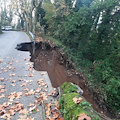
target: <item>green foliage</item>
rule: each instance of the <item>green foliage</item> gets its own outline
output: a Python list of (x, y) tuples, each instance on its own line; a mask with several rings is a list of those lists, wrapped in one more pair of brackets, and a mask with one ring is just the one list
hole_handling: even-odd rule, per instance
[[(120, 4), (118, 0), (100, 0), (102, 1), (94, 0), (77, 0), (76, 6), (74, 9), (70, 9), (71, 3), (71, 2), (67, 0), (61, 1), (63, 2), (58, 1), (59, 3), (60, 4), (54, 5), (56, 10), (57, 10), (56, 15), (52, 20), (54, 21), (50, 23), (49, 23), (52, 27), (51, 26), (52, 31), (50, 31), (55, 38), (57, 39), (65, 46), (63, 50), (69, 55), (69, 57), (74, 63), (78, 71), (82, 72), (82, 73), (86, 74), (89, 79), (89, 84), (90, 88), (94, 89), (98, 88), (98, 91), (103, 98), (107, 105), (115, 112), (119, 112), (120, 100), (119, 102), (120, 93), (119, 88), (120, 90), (120, 85), (119, 81), (120, 77), (120, 43), (120, 16), (118, 8), (120, 7)], [(69, 12), (69, 14), (61, 13), (64, 9), (61, 10), (62, 4), (60, 3), (64, 3), (65, 6), (63, 7), (70, 11)], [(69, 4), (68, 6), (66, 5)], [(69, 5), (69, 9), (68, 8)]]
[[(61, 87), (63, 91), (63, 94), (65, 94), (73, 92), (77, 92), (77, 87), (75, 85), (71, 85), (71, 83), (67, 83), (65, 82)], [(64, 90), (64, 88), (65, 88), (65, 89)]]
[(94, 72), (94, 76), (97, 80), (95, 84), (98, 84), (96, 85), (100, 86), (98, 90), (101, 94), (105, 94), (103, 95), (108, 97), (105, 100), (108, 105), (115, 111), (120, 111), (119, 107), (120, 105), (120, 100), (119, 102), (120, 94), (120, 72), (119, 67), (120, 63), (119, 61), (120, 57), (114, 55), (112, 56), (111, 54), (110, 58), (107, 58), (107, 59), (102, 62), (104, 63), (99, 64), (96, 68)]

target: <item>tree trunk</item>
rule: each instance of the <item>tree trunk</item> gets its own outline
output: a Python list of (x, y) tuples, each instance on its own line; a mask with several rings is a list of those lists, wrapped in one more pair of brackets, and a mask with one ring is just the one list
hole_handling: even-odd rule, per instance
[(24, 29), (27, 33), (27, 22), (25, 20), (25, 24)]
[(27, 32), (29, 32), (29, 22), (27, 22)]

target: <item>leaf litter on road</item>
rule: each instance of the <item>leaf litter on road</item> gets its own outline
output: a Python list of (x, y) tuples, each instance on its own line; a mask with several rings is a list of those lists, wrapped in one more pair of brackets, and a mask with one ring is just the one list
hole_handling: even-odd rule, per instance
[[(48, 93), (45, 92), (48, 92), (47, 87), (48, 89), (48, 85), (44, 82), (44, 78), (42, 78), (37, 81), (37, 82), (39, 86), (42, 86), (36, 89), (32, 89), (30, 90), (29, 88), (25, 88), (24, 91), (26, 93), (20, 92), (13, 92), (8, 95), (8, 102), (4, 103), (2, 104), (4, 105), (0, 105), (0, 113), (1, 113), (0, 115), (4, 115), (0, 117), (3, 118), (4, 118), (8, 120), (12, 118), (13, 114), (14, 116), (16, 112), (19, 112), (19, 114), (24, 114), (24, 115), (20, 117), (21, 118), (17, 120), (34, 120), (34, 118), (30, 117), (29, 117), (25, 114), (28, 114), (30, 112), (36, 111), (36, 112), (40, 111), (38, 109), (38, 105), (41, 105), (42, 103), (42, 101), (48, 101)], [(56, 110), (60, 110), (59, 109), (60, 106), (54, 104), (55, 108), (56, 111), (52, 111), (51, 107), (52, 103), (49, 103), (47, 108), (46, 110), (46, 114), (47, 118), (55, 120), (63, 120), (59, 117), (60, 113)], [(28, 95), (34, 95), (37, 94), (38, 96), (37, 98), (34, 102), (34, 103), (29, 104), (28, 107), (30, 107), (28, 112), (27, 108), (24, 109), (24, 105), (19, 101), (15, 101), (15, 100), (19, 100), (24, 94), (27, 98)], [(21, 84), (20, 87), (26, 86), (28, 82), (32, 84), (33, 80), (26, 80), (21, 78), (17, 79), (21, 82), (21, 81), (25, 81), (26, 83)], [(16, 67), (12, 67), (13, 63), (11, 62), (7, 63), (11, 66), (8, 66), (7, 67), (9, 70), (14, 70), (15, 68)], [(13, 78), (8, 78), (10, 79), (12, 84), (10, 85), (14, 86), (17, 85), (12, 83), (16, 83), (16, 80), (13, 80)], [(1, 85), (0, 86), (1, 90), (0, 92), (2, 93), (6, 91), (5, 87)], [(32, 67), (30, 66), (34, 64), (28, 63), (29, 68), (26, 70), (28, 71), (32, 70)], [(25, 76), (28, 77), (33, 77), (33, 74), (32, 74), (34, 71), (33, 72), (31, 71), (32, 72)], [(8, 75), (11, 77), (13, 77), (17, 74), (13, 73), (12, 73), (13, 71)], [(41, 75), (46, 75), (47, 72), (41, 72)], [(3, 70), (5, 72), (9, 71), (8, 70), (3, 68), (0, 70)], [(2, 81), (6, 80), (5, 78), (1, 78)], [(54, 88), (53, 91), (51, 94), (51, 96), (54, 92)]]

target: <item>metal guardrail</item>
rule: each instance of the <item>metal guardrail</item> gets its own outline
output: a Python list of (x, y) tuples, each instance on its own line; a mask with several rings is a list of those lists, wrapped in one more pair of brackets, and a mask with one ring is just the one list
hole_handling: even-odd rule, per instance
[(35, 50), (36, 38), (35, 34), (30, 31), (29, 32), (29, 33), (33, 39), (34, 40), (33, 49), (33, 55), (35, 52)]

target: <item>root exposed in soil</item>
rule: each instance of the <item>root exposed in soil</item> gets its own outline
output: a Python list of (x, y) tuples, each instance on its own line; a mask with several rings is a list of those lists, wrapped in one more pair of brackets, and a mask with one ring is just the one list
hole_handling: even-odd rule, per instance
[[(38, 71), (47, 71), (51, 81), (53, 87), (56, 88), (60, 86), (65, 82), (71, 82), (79, 86), (84, 91), (83, 95), (87, 101), (91, 103), (93, 108), (98, 112), (101, 113), (102, 111), (102, 110), (96, 103), (93, 98), (94, 98), (92, 93), (90, 92), (89, 87), (85, 84), (85, 80), (82, 75), (78, 73), (75, 71), (71, 61), (69, 61), (68, 57), (64, 55), (61, 53), (59, 48), (52, 46), (48, 43), (40, 42), (35, 44), (36, 48), (34, 56), (32, 53), (33, 43), (31, 42), (27, 43), (24, 43), (17, 45), (16, 49), (23, 51), (29, 51), (31, 53), (31, 57), (30, 61), (34, 62), (34, 69)], [(110, 114), (107, 116), (110, 116), (111, 118)]]

